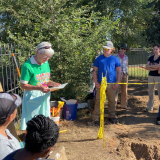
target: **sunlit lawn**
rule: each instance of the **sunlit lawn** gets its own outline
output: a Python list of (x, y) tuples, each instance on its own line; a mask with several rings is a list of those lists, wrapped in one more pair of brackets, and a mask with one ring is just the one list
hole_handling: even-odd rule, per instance
[(135, 77), (139, 78), (139, 77), (143, 78), (147, 78), (148, 76), (148, 71), (139, 67), (140, 66), (131, 66), (133, 67), (128, 67), (128, 72), (129, 76), (133, 77), (137, 78)]

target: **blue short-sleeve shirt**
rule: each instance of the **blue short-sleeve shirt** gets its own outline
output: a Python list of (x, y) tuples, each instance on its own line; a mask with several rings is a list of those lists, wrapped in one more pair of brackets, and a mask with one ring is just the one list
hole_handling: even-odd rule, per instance
[(115, 83), (116, 81), (116, 67), (119, 67), (120, 66), (120, 62), (119, 62), (118, 58), (112, 55), (109, 57), (103, 56), (105, 55), (101, 55), (95, 59), (93, 66), (98, 67), (98, 82), (101, 83), (102, 78), (102, 74), (103, 72), (103, 77), (106, 76), (106, 70), (107, 72), (107, 82), (110, 83)]

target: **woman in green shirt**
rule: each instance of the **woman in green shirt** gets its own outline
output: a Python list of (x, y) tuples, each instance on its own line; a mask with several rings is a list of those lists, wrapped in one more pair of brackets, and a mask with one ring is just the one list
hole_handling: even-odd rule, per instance
[(50, 80), (50, 69), (48, 61), (54, 53), (54, 51), (52, 48), (51, 44), (47, 42), (41, 42), (37, 47), (35, 56), (33, 56), (25, 62), (22, 66), (21, 71), (21, 75), (20, 84), (21, 88), (25, 90), (24, 92), (22, 106), (21, 128), (21, 130), (26, 130), (26, 123), (30, 120), (36, 115), (42, 114), (43, 115), (47, 117), (50, 117), (50, 90), (47, 86), (53, 86), (55, 87), (61, 85), (58, 83), (56, 83)]

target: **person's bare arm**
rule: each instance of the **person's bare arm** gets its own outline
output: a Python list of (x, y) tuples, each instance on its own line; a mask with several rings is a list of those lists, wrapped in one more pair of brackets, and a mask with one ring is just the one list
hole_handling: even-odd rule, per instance
[(121, 80), (121, 67), (119, 66), (120, 67), (116, 67), (117, 75), (117, 82), (118, 84)]
[(113, 87), (114, 90), (118, 88), (119, 84), (118, 83), (120, 83), (121, 77), (121, 67), (119, 66), (120, 67), (116, 67), (117, 77), (117, 82), (116, 80), (117, 85), (116, 83)]
[(149, 65), (150, 63), (150, 61), (148, 61), (146, 67), (146, 69), (150, 71), (154, 71), (158, 70), (159, 66), (159, 64), (157, 65)]
[(57, 87), (61, 85), (62, 84), (49, 80), (48, 84), (46, 85), (51, 86)]
[(43, 92), (44, 93), (50, 92), (50, 89), (48, 87), (40, 86), (32, 86), (34, 85), (20, 83), (20, 87), (25, 90), (31, 91), (34, 90), (39, 90)]
[(100, 88), (100, 84), (98, 83), (97, 76), (98, 67), (93, 66), (93, 79), (95, 83), (96, 88)]

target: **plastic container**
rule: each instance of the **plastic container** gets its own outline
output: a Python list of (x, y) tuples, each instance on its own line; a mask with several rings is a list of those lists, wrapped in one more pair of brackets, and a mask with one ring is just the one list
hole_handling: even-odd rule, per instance
[(65, 119), (69, 121), (70, 120), (76, 120), (77, 116), (77, 107), (78, 103), (77, 100), (68, 100), (64, 106), (63, 105), (64, 119)]
[(59, 101), (50, 101), (50, 108), (54, 107), (57, 108), (59, 103), (57, 102)]
[(57, 125), (58, 127), (60, 123), (60, 117), (51, 117), (51, 118)]
[(69, 100), (68, 101), (67, 99), (66, 104), (77, 104), (78, 106), (78, 104), (77, 100), (71, 99)]

